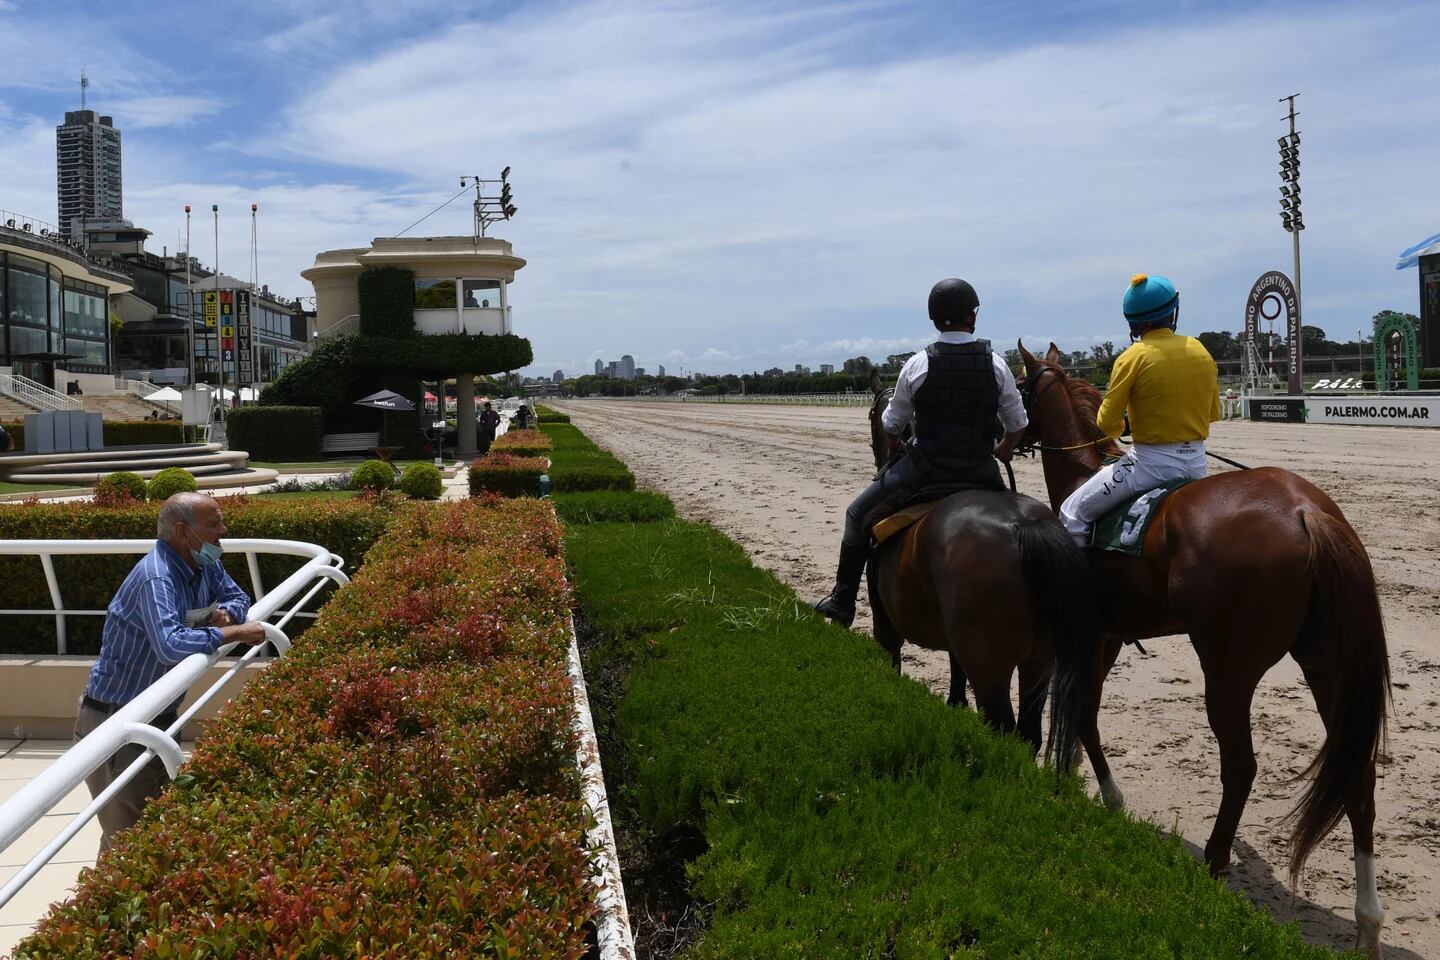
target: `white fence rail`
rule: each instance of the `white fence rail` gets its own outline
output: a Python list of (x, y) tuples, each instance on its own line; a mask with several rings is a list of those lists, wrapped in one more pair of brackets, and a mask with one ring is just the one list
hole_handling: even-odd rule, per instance
[(733, 394), (706, 396), (698, 395), (679, 395), (626, 398), (622, 399), (649, 399), (686, 402), (798, 405), (848, 406), (869, 406), (875, 398), (871, 392), (864, 391), (851, 393), (809, 394)]
[[(252, 647), (162, 733), (149, 722), (181, 697), (223, 657), (238, 645), (231, 643), (210, 655), (194, 654), (181, 661), (144, 692), (125, 705), (0, 806), (0, 855), (120, 748), (133, 743), (148, 748), (0, 890), (0, 908), (10, 901), (98, 811), (157, 755), (173, 777), (183, 759), (176, 737), (180, 729), (252, 660), (261, 654), (264, 644)], [(246, 556), (255, 598), (248, 619), (264, 623), (267, 637), (282, 655), (291, 647), (283, 629), (327, 583), (347, 584), (342, 559), (321, 546), (294, 541), (255, 539), (227, 539), (221, 542), (228, 553)], [(140, 540), (0, 540), (0, 555), (37, 555), (42, 559), (55, 610), (0, 610), (0, 615), (55, 614), (62, 639), (65, 616), (104, 615), (104, 611), (64, 610), (52, 558), (67, 555), (143, 554), (154, 548), (154, 539)], [(303, 557), (303, 565), (269, 592), (262, 590), (258, 558), (262, 553)]]
[(0, 374), (0, 393), (26, 405), (45, 411), (60, 410), (71, 411), (83, 409), (83, 404), (77, 400), (20, 375), (10, 374)]

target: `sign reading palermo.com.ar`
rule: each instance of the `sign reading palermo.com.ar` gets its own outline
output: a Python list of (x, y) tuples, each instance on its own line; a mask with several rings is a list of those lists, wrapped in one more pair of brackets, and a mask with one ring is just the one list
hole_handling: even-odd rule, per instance
[(1247, 418), (1262, 422), (1320, 423), (1381, 426), (1440, 427), (1440, 396), (1411, 397), (1390, 396), (1343, 395), (1302, 397), (1288, 396), (1246, 398)]

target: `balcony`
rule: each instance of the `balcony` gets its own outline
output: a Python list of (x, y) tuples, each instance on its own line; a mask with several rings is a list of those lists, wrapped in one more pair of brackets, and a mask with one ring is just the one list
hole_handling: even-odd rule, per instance
[(506, 333), (510, 330), (508, 308), (504, 311), (497, 307), (448, 307), (427, 309), (417, 308), (414, 313), (416, 331), (422, 335), (454, 334), (461, 333), (472, 335), (482, 334), (495, 335)]

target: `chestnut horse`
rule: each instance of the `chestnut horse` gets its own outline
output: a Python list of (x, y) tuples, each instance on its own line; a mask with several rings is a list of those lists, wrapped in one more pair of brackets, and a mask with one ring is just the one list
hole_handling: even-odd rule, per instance
[[(1326, 728), (1326, 739), (1306, 774), (1314, 776), (1292, 814), (1290, 875), (1293, 884), (1313, 848), (1347, 814), (1352, 828), (1355, 860), (1357, 947), (1377, 958), (1383, 911), (1377, 894), (1373, 842), (1375, 764), (1383, 743), (1390, 682), (1385, 636), (1374, 577), (1367, 553), (1338, 506), (1323, 492), (1294, 473), (1269, 467), (1210, 476), (1187, 484), (1164, 500), (1146, 535), (1141, 559), (1112, 552), (1090, 552), (1103, 609), (1104, 646), (1096, 652), (1102, 684), (1124, 641), (1187, 633), (1204, 669), (1207, 715), (1221, 752), (1222, 801), (1204, 856), (1214, 873), (1229, 866), (1233, 839), (1256, 772), (1250, 715), (1253, 694), (1262, 676), (1288, 652), (1300, 665)], [(1095, 424), (1101, 395), (1095, 387), (1064, 372), (1054, 345), (1042, 361), (1019, 345), (1026, 371), (1021, 390), (1031, 422), (1025, 441), (1039, 446), (1052, 509), (1103, 466), (1102, 454), (1120, 452)], [(1074, 719), (1098, 779), (1114, 781), (1102, 755), (1095, 716)], [(1099, 690), (1087, 709), (1098, 710)]]
[[(1077, 750), (1079, 733), (1072, 719), (1094, 714), (1088, 707), (1098, 688), (1099, 609), (1092, 575), (1085, 558), (1051, 512), (1035, 499), (1004, 491), (972, 488), (950, 495), (924, 517), (882, 543), (870, 557), (867, 578), (875, 637), (898, 671), (903, 641), (948, 653), (952, 670), (949, 704), (964, 704), (967, 677), (975, 692), (977, 705), (988, 724), (1005, 733), (1018, 729), (1010, 698), (1011, 680), (1018, 666), (1020, 678), (1019, 733), (1039, 751), (1047, 682), (1055, 704), (1046, 751), (1047, 758), (1064, 758), (1063, 769)], [(880, 416), (894, 392), (874, 382), (875, 398), (870, 411), (873, 453), (879, 470), (906, 449), (879, 426)]]

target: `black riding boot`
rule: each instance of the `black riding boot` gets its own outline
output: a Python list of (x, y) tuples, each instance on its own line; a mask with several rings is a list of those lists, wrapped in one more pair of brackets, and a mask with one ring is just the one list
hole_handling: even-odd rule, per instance
[(846, 628), (850, 627), (855, 617), (858, 591), (868, 552), (865, 547), (857, 547), (842, 543), (840, 559), (837, 572), (835, 585), (829, 595), (815, 605), (815, 609), (834, 622)]

